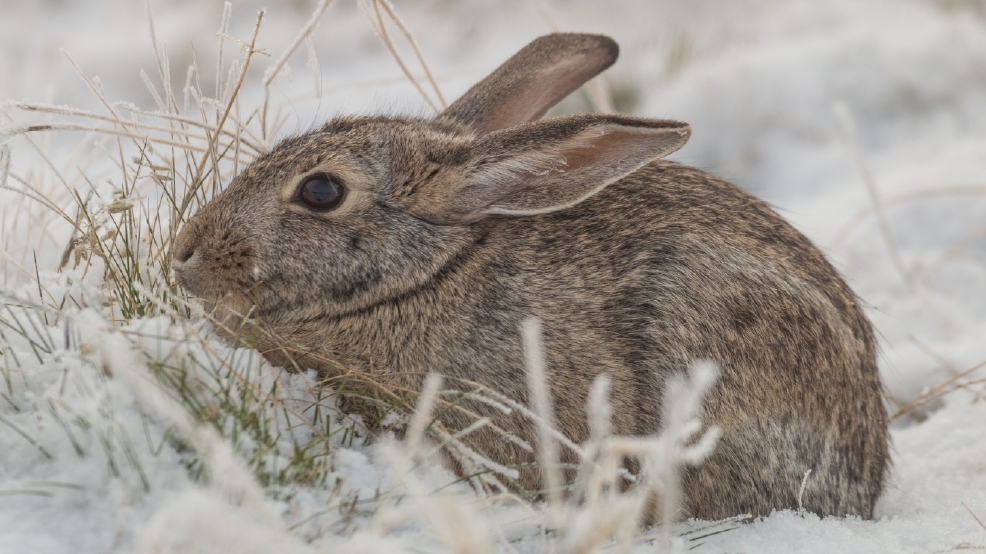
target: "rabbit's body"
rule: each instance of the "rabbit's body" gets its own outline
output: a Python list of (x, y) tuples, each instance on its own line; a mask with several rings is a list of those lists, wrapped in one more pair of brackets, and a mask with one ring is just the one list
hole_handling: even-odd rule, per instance
[[(685, 166), (653, 159), (683, 143), (688, 131), (682, 124), (608, 116), (575, 116), (535, 123), (464, 125), (457, 116), (428, 121), (387, 118), (338, 119), (312, 134), (286, 141), (252, 165), (185, 227), (175, 246), (176, 272), (184, 287), (229, 309), (252, 312), (265, 330), (260, 346), (274, 362), (286, 362), (284, 342), (302, 363), (332, 374), (341, 368), (372, 374), (395, 391), (417, 391), (428, 371), (442, 373), (452, 384), (478, 383), (526, 405), (528, 393), (518, 328), (532, 314), (542, 319), (548, 373), (559, 429), (576, 442), (587, 439), (586, 399), (592, 379), (604, 372), (611, 378), (615, 433), (650, 434), (659, 430), (664, 381), (697, 359), (713, 359), (722, 366), (721, 378), (705, 402), (705, 422), (722, 428), (722, 440), (710, 459), (685, 475), (686, 512), (705, 519), (799, 507), (798, 491), (809, 469), (802, 505), (817, 514), (870, 516), (887, 467), (886, 413), (882, 403), (872, 330), (850, 289), (813, 245), (761, 202), (730, 184)], [(479, 430), (471, 440), (499, 463), (530, 463), (533, 455), (490, 431)], [(312, 178), (345, 182), (346, 199), (328, 210), (298, 197)], [(524, 439), (533, 440), (533, 425), (519, 415), (505, 416), (481, 402), (467, 401), (462, 406)], [(453, 429), (463, 429), (475, 420), (464, 411), (448, 410), (442, 420)], [(526, 470), (520, 485), (536, 489), (539, 474)]]

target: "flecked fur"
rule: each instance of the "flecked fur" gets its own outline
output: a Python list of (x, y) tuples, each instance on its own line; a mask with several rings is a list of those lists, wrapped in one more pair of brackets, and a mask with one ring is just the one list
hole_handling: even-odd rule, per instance
[[(486, 80), (435, 121), (386, 117), (335, 119), (316, 132), (286, 140), (251, 165), (185, 225), (174, 247), (175, 272), (183, 287), (230, 313), (248, 313), (264, 330), (257, 345), (274, 363), (298, 362), (332, 375), (345, 371), (363, 372), (399, 396), (418, 390), (427, 371), (440, 372), (452, 383), (480, 383), (522, 403), (529, 401), (518, 326), (529, 315), (542, 318), (549, 379), (559, 428), (577, 443), (588, 437), (585, 403), (592, 380), (602, 372), (611, 377), (615, 433), (650, 434), (661, 428), (659, 400), (667, 378), (700, 358), (716, 360), (723, 371), (705, 406), (705, 422), (722, 428), (722, 440), (709, 461), (685, 474), (686, 515), (708, 519), (798, 507), (798, 492), (805, 472), (812, 469), (802, 500), (804, 508), (822, 515), (870, 517), (888, 467), (887, 420), (876, 363), (873, 332), (853, 293), (816, 247), (762, 202), (730, 184), (695, 169), (657, 159), (687, 140), (688, 126), (675, 122), (586, 114), (536, 122), (488, 116), (495, 107), (482, 105), (497, 83)], [(294, 200), (293, 192), (304, 176), (323, 171), (338, 176), (350, 192), (338, 210), (315, 213)], [(461, 430), (480, 414), (527, 441), (536, 440), (532, 423), (517, 415), (505, 416), (481, 402), (468, 401), (443, 416), (444, 425)], [(474, 446), (500, 463), (533, 463), (533, 454), (486, 429), (470, 437)], [(603, 37), (551, 34), (528, 47), (558, 50), (533, 59), (557, 60), (565, 48), (590, 41), (615, 56), (615, 45)], [(530, 53), (509, 62), (498, 73), (538, 72)], [(537, 489), (540, 475), (526, 469), (519, 485)], [(469, 113), (484, 113), (483, 129), (469, 127)]]

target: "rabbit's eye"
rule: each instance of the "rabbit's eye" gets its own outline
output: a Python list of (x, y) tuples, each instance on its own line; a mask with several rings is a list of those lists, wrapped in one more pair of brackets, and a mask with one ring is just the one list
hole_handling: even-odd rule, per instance
[(337, 208), (345, 197), (345, 189), (339, 180), (334, 176), (323, 174), (318, 174), (308, 177), (300, 186), (296, 198), (308, 208), (319, 211), (327, 211)]

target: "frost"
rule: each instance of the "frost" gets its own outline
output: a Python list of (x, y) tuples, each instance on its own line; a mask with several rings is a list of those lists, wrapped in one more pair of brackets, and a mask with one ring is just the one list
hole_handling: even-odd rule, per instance
[[(986, 463), (986, 370), (986, 72), (986, 20), (979, 2), (924, 0), (561, 1), (508, 4), (493, 0), (422, 3), (359, 2), (371, 21), (351, 3), (323, 1), (301, 10), (287, 5), (266, 12), (252, 61), (268, 70), (243, 69), (260, 4), (154, 3), (152, 40), (142, 3), (107, 0), (100, 2), (6, 2), (0, 23), (0, 244), (0, 552), (540, 552), (692, 550), (696, 552), (939, 552), (986, 548)], [(431, 439), (412, 422), (408, 440), (367, 443), (357, 422), (334, 413), (334, 400), (310, 373), (285, 374), (243, 346), (222, 342), (194, 309), (168, 297), (167, 249), (143, 236), (129, 244), (126, 221), (140, 221), (168, 240), (167, 223), (151, 206), (172, 201), (177, 181), (199, 182), (208, 197), (281, 136), (306, 132), (336, 113), (406, 113), (423, 115), (464, 91), (531, 38), (555, 29), (611, 33), (621, 44), (621, 60), (586, 95), (575, 94), (556, 110), (558, 114), (612, 104), (635, 115), (688, 121), (693, 136), (672, 158), (724, 177), (765, 198), (823, 249), (859, 294), (881, 340), (880, 365), (893, 421), (893, 470), (872, 522), (786, 511), (755, 521), (693, 522), (638, 532), (626, 531), (640, 500), (606, 487), (618, 449), (649, 452), (658, 472), (701, 460), (714, 445), (714, 431), (698, 437), (697, 404), (711, 374), (699, 367), (679, 381), (681, 402), (665, 404), (673, 433), (644, 438), (611, 437), (605, 380), (592, 389), (592, 441), (576, 446), (552, 429), (546, 413), (479, 389), (471, 397), (542, 423), (544, 436), (595, 461), (576, 495), (534, 505), (506, 494), (482, 496), (434, 460)], [(225, 155), (217, 173), (174, 173), (185, 150), (199, 156)], [(456, 452), (485, 476), (511, 472), (466, 449)], [(225, 120), (224, 133), (205, 135), (201, 115)], [(289, 79), (307, 62), (315, 79)], [(219, 27), (221, 57), (207, 51)], [(258, 118), (274, 133), (256, 132)]]

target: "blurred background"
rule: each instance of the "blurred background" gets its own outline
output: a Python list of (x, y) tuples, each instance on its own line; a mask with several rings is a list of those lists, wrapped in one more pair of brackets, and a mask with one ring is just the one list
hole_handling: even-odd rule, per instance
[[(692, 140), (678, 157), (779, 202), (816, 195), (820, 182), (846, 177), (856, 169), (844, 161), (841, 126), (832, 106), (842, 103), (855, 121), (861, 146), (869, 153), (886, 151), (902, 140), (932, 149), (945, 137), (967, 136), (983, 129), (986, 111), (986, 2), (975, 0), (632, 0), (601, 2), (586, 0), (398, 0), (394, 5), (416, 39), (448, 101), (534, 37), (556, 30), (606, 33), (616, 38), (622, 47), (621, 59), (602, 79), (609, 106), (593, 106), (576, 94), (563, 109), (607, 108), (626, 113), (686, 120), (696, 129)], [(170, 58), (170, 76), (177, 89), (185, 83), (187, 68), (195, 60), (205, 75), (215, 66), (223, 1), (142, 2), (134, 0), (1, 0), (0, 14), (0, 98), (29, 99), (92, 108), (97, 104), (60, 50), (64, 49), (87, 75), (97, 76), (110, 98), (148, 107), (154, 102), (139, 72), (157, 73), (147, 12), (152, 12), (158, 45)], [(406, 80), (354, 0), (334, 0), (319, 23), (311, 44), (318, 62), (317, 76), (312, 74), (306, 48), (299, 49), (274, 91), (297, 112), (288, 129), (303, 130), (336, 113), (393, 111), (428, 114), (427, 106)], [(278, 56), (315, 8), (315, 1), (293, 0), (269, 6), (257, 42), (272, 56)], [(263, 1), (233, 1), (229, 35), (246, 41)], [(260, 79), (264, 70), (264, 59), (255, 64), (249, 77)]]

